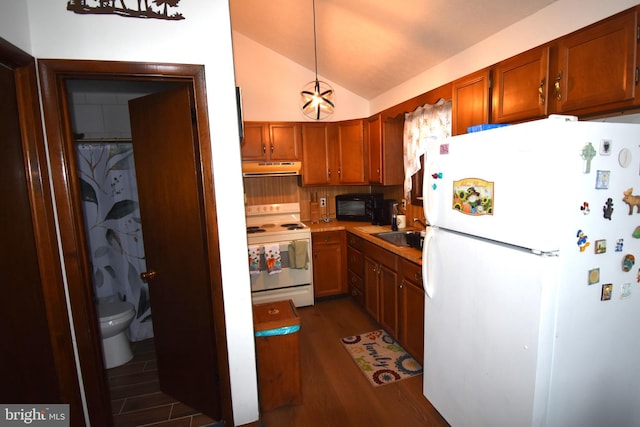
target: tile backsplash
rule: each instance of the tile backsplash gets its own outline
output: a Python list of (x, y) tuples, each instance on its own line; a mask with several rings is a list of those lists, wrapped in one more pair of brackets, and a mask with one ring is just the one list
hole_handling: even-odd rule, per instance
[[(328, 206), (319, 209), (323, 218), (335, 218), (335, 196), (339, 194), (364, 192), (382, 192), (385, 198), (398, 200), (399, 205), (402, 198), (402, 186), (390, 186), (386, 187), (376, 186), (337, 186), (315, 187), (303, 187), (299, 185), (299, 176), (288, 177), (260, 177), (244, 178), (244, 183), (247, 205), (300, 202), (301, 208), (301, 220), (310, 220), (310, 213), (309, 204), (313, 197), (326, 198)], [(413, 216), (423, 218), (421, 206), (408, 205), (406, 210), (408, 226), (413, 226)]]

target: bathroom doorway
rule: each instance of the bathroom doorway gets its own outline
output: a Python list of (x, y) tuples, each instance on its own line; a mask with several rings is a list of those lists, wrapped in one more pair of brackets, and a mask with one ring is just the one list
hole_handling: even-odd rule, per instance
[[(171, 281), (170, 286), (160, 286), (161, 290), (169, 295), (155, 300), (152, 291), (150, 297), (154, 315), (154, 333), (156, 342), (160, 336), (182, 339), (159, 349), (158, 357), (175, 363), (159, 371), (161, 384), (167, 384), (167, 393), (213, 418), (232, 422), (228, 365), (225, 336), (214, 191), (204, 85), (204, 70), (202, 66), (83, 61), (41, 60), (40, 65), (43, 93), (44, 116), (52, 159), (53, 180), (60, 214), (61, 240), (66, 256), (70, 295), (88, 405), (108, 406), (109, 402), (100, 349), (100, 337), (97, 325), (93, 289), (86, 285), (91, 282), (93, 271), (86, 243), (80, 186), (75, 167), (74, 139), (65, 84), (69, 80), (112, 80), (141, 82), (172, 83), (185, 89), (188, 94), (186, 103), (161, 103), (168, 108), (165, 112), (158, 110), (146, 125), (166, 135), (161, 126), (172, 124), (179, 112), (183, 123), (192, 130), (188, 140), (175, 143), (180, 145), (147, 150), (143, 161), (158, 169), (148, 169), (139, 176), (172, 177), (170, 167), (175, 157), (168, 150), (190, 153), (191, 165), (182, 164), (177, 176), (189, 176), (189, 186), (183, 186), (184, 179), (172, 183), (176, 194), (188, 196), (192, 207), (186, 210), (191, 214), (190, 228), (200, 239), (200, 254), (176, 266), (175, 257), (159, 268), (201, 272), (195, 280)], [(155, 202), (157, 209), (145, 209), (141, 200), (141, 215), (145, 236), (145, 244), (157, 248), (169, 248), (187, 253), (191, 251), (162, 240), (172, 232), (154, 230), (145, 216), (182, 211), (182, 200), (178, 197)], [(163, 319), (174, 327), (177, 320), (183, 321), (188, 334), (177, 334), (169, 328), (158, 329), (158, 319)], [(166, 181), (150, 179), (145, 186), (166, 186)], [(175, 224), (165, 218), (161, 222), (165, 228), (173, 230)], [(204, 338), (197, 340), (187, 340), (195, 330)], [(187, 362), (171, 358), (176, 352), (186, 357)], [(180, 306), (178, 319), (170, 309), (174, 306)], [(174, 354), (160, 356), (169, 347)], [(162, 381), (163, 372), (170, 377), (168, 381)], [(185, 295), (192, 297), (185, 306)], [(169, 165), (165, 170), (163, 162), (169, 160)], [(214, 383), (201, 382), (202, 377)]]
[(146, 269), (144, 248), (143, 225), (140, 220), (139, 201), (128, 104), (130, 100), (176, 87), (174, 83), (110, 80), (67, 80), (66, 85), (74, 144), (77, 174), (80, 186), (85, 232), (92, 271), (92, 284), (96, 302), (107, 303), (122, 301), (132, 303), (136, 314), (125, 332), (131, 343), (153, 338), (152, 312), (148, 284), (140, 276)]

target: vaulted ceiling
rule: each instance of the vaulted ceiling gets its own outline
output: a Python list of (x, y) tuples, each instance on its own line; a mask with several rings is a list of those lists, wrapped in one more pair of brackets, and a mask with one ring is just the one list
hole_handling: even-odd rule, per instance
[[(375, 0), (315, 0), (317, 44), (318, 74), (344, 87), (365, 99), (372, 99), (516, 22), (521, 20), (554, 2), (556, 0)], [(313, 0), (230, 0), (231, 21), (233, 30), (309, 69), (314, 71)]]

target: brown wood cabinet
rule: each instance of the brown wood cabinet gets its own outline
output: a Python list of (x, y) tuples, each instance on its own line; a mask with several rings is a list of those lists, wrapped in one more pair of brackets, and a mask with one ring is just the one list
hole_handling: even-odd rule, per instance
[(364, 159), (365, 149), (364, 143), (363, 120), (354, 120), (332, 123), (302, 123), (302, 154), (303, 162), (302, 185), (358, 185), (366, 183)]
[(313, 275), (314, 284), (314, 297), (318, 298), (343, 294), (347, 293), (347, 270), (345, 261), (347, 248), (346, 245), (346, 231), (327, 231), (325, 232), (312, 232)]
[(394, 118), (383, 119), (382, 113), (371, 117), (367, 121), (368, 159), (369, 183), (381, 185), (402, 185), (404, 178), (403, 151), (404, 116), (400, 115)]
[(555, 113), (582, 113), (601, 112), (626, 106), (638, 105), (637, 87), (638, 79), (638, 60), (637, 56), (638, 42), (638, 26), (637, 9), (632, 9), (616, 15), (561, 38), (557, 42), (557, 57), (552, 68), (553, 86), (550, 91), (555, 103)]
[(501, 62), (496, 65), (493, 70), (492, 109), (491, 108), (492, 123), (507, 123), (544, 117), (548, 114), (549, 62), (550, 46), (543, 46), (526, 52)]
[(364, 241), (364, 272), (365, 306), (366, 310), (379, 322), (384, 329), (395, 337), (397, 337), (398, 327), (398, 314), (397, 310), (398, 304), (398, 287), (399, 283), (398, 274), (398, 256), (374, 244)]
[(413, 356), (419, 363), (423, 364), (424, 354), (424, 341), (425, 297), (422, 278), (422, 267), (405, 259), (400, 259), (400, 267), (401, 281), (399, 295), (399, 323), (398, 340), (405, 350)]
[(241, 148), (242, 160), (257, 161), (292, 161), (301, 160), (301, 127), (299, 123), (285, 122), (244, 122), (244, 136)]
[(424, 310), (425, 304), (421, 270), (420, 266), (351, 233), (347, 233), (348, 251), (347, 259), (350, 295), (388, 332), (417, 360), (422, 364), (424, 349)]
[(347, 250), (347, 259), (348, 281), (349, 293), (361, 306), (365, 307), (364, 286), (364, 257), (362, 251), (363, 251), (364, 241), (363, 239), (350, 233), (347, 233), (347, 241), (348, 245)]
[(489, 123), (490, 101), (491, 70), (487, 68), (471, 74), (457, 80), (452, 83), (452, 135), (467, 134), (467, 128), (474, 125)]

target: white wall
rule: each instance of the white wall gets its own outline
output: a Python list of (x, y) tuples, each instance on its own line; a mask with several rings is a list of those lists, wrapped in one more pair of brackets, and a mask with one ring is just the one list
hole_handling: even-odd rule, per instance
[[(315, 72), (299, 65), (291, 60), (233, 30), (233, 41), (234, 61), (236, 73), (236, 82), (242, 89), (244, 119), (248, 121), (313, 121), (302, 114), (299, 103), (300, 99), (299, 94), (305, 84), (315, 79)], [(332, 86), (336, 93), (335, 101), (336, 105), (335, 112), (328, 120), (333, 121), (347, 120), (355, 117), (367, 117), (369, 110), (369, 102), (365, 99), (354, 94), (347, 89), (319, 75), (318, 79), (328, 83)]]
[[(24, 18), (22, 10), (18, 8), (20, 24), (30, 30), (31, 48), (26, 50), (39, 59), (52, 58), (204, 64), (205, 68), (216, 197), (218, 215), (220, 244), (224, 251), (220, 251), (228, 344), (234, 419), (237, 424), (244, 424), (258, 420), (257, 385), (249, 276), (246, 258), (246, 239), (244, 214), (244, 205), (235, 99), (235, 88), (228, 0), (219, 0), (179, 2), (179, 11), (187, 18), (180, 21), (128, 18), (111, 15), (79, 15), (66, 10), (66, 1), (28, 0), (28, 23)], [(16, 11), (16, 6), (5, 6), (10, 0), (2, 0), (0, 14), (3, 18)], [(25, 42), (23, 34), (17, 32), (6, 38), (12, 43)]]
[(0, 0), (0, 30), (0, 37), (6, 40), (28, 53), (30, 53), (30, 40), (27, 2), (23, 1), (7, 0)]

